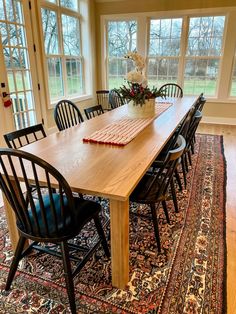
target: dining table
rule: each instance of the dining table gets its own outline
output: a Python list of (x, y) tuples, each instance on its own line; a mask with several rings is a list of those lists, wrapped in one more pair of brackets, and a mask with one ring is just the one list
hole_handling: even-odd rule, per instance
[[(197, 100), (198, 96), (186, 96), (172, 100), (171, 106), (152, 121), (129, 142), (125, 145), (117, 145), (91, 142), (83, 140), (95, 132), (124, 119), (127, 118), (127, 105), (122, 106), (60, 132), (55, 132), (40, 140), (25, 146), (21, 149), (31, 153), (45, 160), (57, 169), (65, 178), (74, 192), (91, 195), (95, 195), (109, 200), (110, 218), (111, 253), (111, 265), (112, 285), (117, 288), (124, 289), (128, 282), (131, 275), (129, 269), (129, 197), (132, 192), (172, 135), (179, 124), (183, 119)], [(13, 249), (15, 249), (19, 237), (14, 213), (5, 197), (4, 198), (4, 203), (10, 238)], [(40, 181), (43, 185), (43, 178), (39, 178)]]

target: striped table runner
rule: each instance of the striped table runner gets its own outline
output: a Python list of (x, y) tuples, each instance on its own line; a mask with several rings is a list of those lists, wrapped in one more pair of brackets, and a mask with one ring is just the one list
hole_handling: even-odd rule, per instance
[(173, 105), (173, 103), (169, 103), (160, 103), (156, 104), (155, 112), (155, 116), (150, 118), (138, 119), (124, 118), (114, 123), (112, 123), (101, 129), (95, 132), (89, 136), (82, 139), (84, 142), (93, 143), (109, 144), (112, 145), (123, 146), (127, 144), (132, 140), (147, 126), (157, 117)]

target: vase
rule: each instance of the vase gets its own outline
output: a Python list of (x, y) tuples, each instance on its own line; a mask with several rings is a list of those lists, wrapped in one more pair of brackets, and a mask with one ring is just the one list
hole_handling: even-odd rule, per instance
[(154, 116), (155, 114), (155, 100), (154, 98), (152, 99), (146, 100), (144, 104), (133, 104), (135, 103), (131, 100), (127, 105), (128, 116), (131, 118), (135, 119), (142, 118), (149, 118)]

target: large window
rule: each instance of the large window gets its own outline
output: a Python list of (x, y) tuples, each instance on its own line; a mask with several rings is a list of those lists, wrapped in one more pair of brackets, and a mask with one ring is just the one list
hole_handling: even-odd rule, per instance
[(182, 30), (182, 18), (176, 19), (166, 19), (150, 20), (150, 38), (149, 42), (148, 65), (148, 77), (149, 85), (157, 85), (162, 85), (168, 82), (172, 82), (176, 83), (178, 79), (178, 72), (180, 56), (181, 30)]
[[(198, 95), (202, 92), (207, 96), (217, 97), (218, 93), (218, 88), (222, 61), (225, 23), (225, 15), (221, 14), (212, 14), (209, 16), (198, 16), (188, 15), (172, 17), (150, 18), (144, 15), (142, 18), (138, 15), (137, 20), (122, 21), (112, 20), (107, 21), (107, 31), (106, 36), (107, 42), (106, 49), (107, 63), (106, 88), (118, 87), (124, 82), (123, 78), (130, 69), (130, 65), (123, 57), (126, 52), (137, 50), (146, 56), (146, 73), (149, 85), (159, 87), (168, 82), (177, 83), (183, 87), (185, 95), (190, 94)], [(231, 96), (235, 96), (235, 73), (234, 75)]]
[(48, 80), (48, 88), (51, 103), (61, 98), (69, 98), (79, 96), (84, 93), (83, 82), (84, 82), (83, 73), (83, 60), (81, 50), (81, 37), (80, 16), (78, 10), (78, 0), (51, 0), (43, 3), (41, 10), (42, 27), (44, 38), (44, 50), (46, 59)]
[[(147, 71), (149, 83), (160, 87), (163, 83), (172, 82), (177, 83), (184, 87), (184, 94), (198, 94), (202, 92), (208, 96), (215, 96), (217, 91), (217, 86), (222, 50), (222, 43), (223, 39), (225, 16), (209, 16), (207, 17), (199, 17), (168, 19), (151, 19), (150, 24), (149, 46), (148, 57), (148, 71)], [(184, 32), (183, 23), (185, 18), (185, 25), (188, 25), (188, 32)]]
[(136, 50), (137, 36), (137, 21), (108, 21), (107, 26), (108, 45), (107, 52), (107, 67), (108, 87), (109, 89), (122, 85), (124, 82), (124, 75), (132, 69), (132, 63), (128, 60), (123, 58), (128, 51), (132, 51)]
[(208, 96), (214, 96), (216, 95), (220, 64), (222, 52), (222, 45), (225, 17), (223, 16), (215, 16), (211, 17), (198, 17), (190, 18), (189, 24), (188, 41), (185, 62), (184, 85), (185, 94), (198, 94), (202, 92)]

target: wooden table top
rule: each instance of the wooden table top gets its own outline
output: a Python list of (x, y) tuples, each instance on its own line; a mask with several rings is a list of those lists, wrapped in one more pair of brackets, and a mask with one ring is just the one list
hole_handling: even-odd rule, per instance
[(131, 193), (141, 178), (172, 134), (178, 124), (186, 114), (197, 99), (197, 96), (186, 96), (178, 100), (166, 111), (159, 116), (134, 139), (125, 146), (121, 147), (102, 144), (84, 143), (83, 138), (111, 123), (116, 121), (127, 115), (127, 109), (126, 105), (123, 106), (80, 124), (67, 130), (55, 133), (41, 140), (24, 147), (23, 150), (30, 152), (44, 159), (58, 169), (68, 182), (73, 191), (106, 197), (113, 199), (124, 201), (128, 199)]

